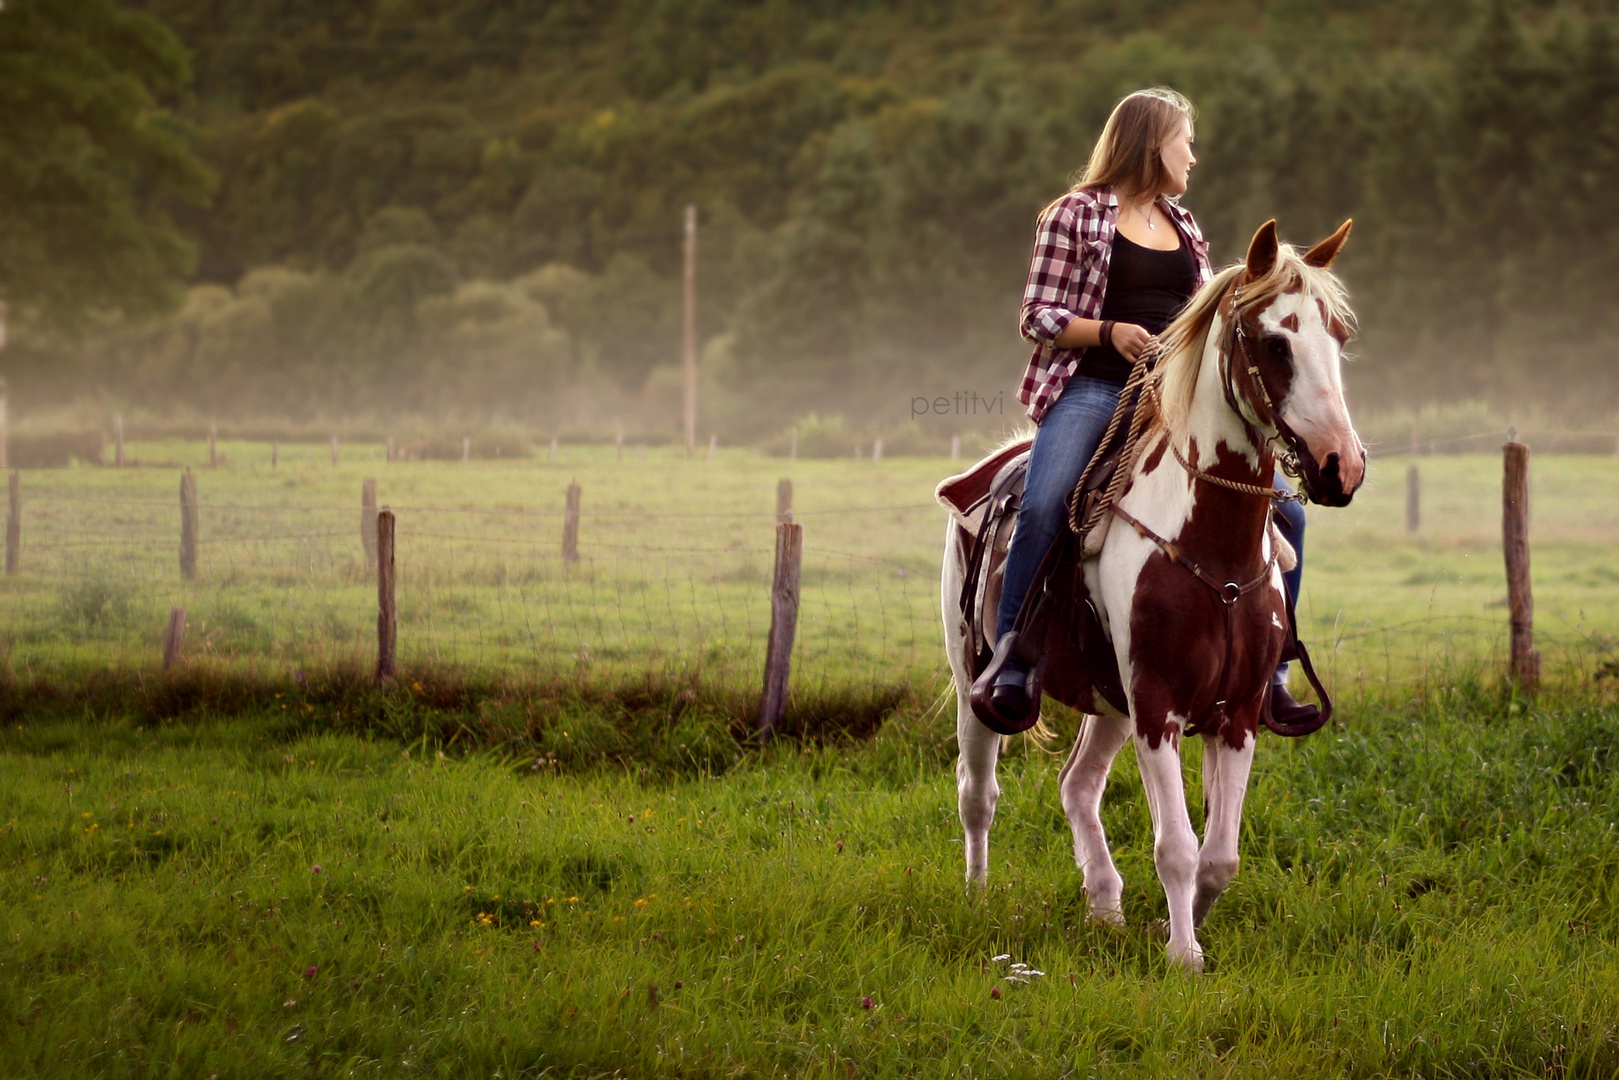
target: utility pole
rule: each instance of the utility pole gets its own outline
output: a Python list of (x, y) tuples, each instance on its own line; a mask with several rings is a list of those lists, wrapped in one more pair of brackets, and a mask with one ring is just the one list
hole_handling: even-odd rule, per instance
[[(0, 376), (0, 469), (9, 467), (9, 425), (7, 388), (4, 379)], [(4, 302), (0, 300), (0, 353), (5, 349), (7, 333), (6, 321), (7, 308)]]
[(684, 430), (686, 453), (689, 458), (694, 453), (697, 407), (697, 369), (695, 320), (696, 314), (696, 271), (697, 209), (694, 203), (685, 207), (684, 246), (684, 316), (683, 339), (684, 405)]

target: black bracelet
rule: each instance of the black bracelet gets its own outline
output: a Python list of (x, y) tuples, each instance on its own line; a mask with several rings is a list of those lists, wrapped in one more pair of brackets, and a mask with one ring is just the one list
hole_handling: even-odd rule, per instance
[(1101, 325), (1099, 335), (1099, 339), (1102, 344), (1110, 348), (1114, 347), (1112, 340), (1112, 333), (1116, 323), (1114, 320), (1104, 320)]

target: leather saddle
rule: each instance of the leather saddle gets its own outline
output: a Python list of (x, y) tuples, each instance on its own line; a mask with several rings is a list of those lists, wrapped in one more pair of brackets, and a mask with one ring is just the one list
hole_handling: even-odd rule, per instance
[[(1016, 623), (1014, 651), (1031, 669), (1030, 695), (1037, 699), (1042, 692), (1080, 711), (1125, 713), (1126, 707), (1115, 654), (1084, 583), (1078, 540), (1067, 528), (1061, 530), (1041, 567)], [(1030, 439), (1013, 443), (939, 486), (937, 496), (956, 522), (963, 584), (957, 604), (968, 639), (966, 656), (969, 678), (976, 680), (993, 659), (1004, 566), (1025, 484)]]

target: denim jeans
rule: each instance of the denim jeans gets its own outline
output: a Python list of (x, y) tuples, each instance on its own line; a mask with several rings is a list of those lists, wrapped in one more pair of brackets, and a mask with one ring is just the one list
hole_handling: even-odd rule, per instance
[[(1010, 631), (1040, 565), (1060, 529), (1066, 527), (1066, 496), (1073, 490), (1097, 446), (1114, 411), (1122, 385), (1083, 376), (1074, 377), (1050, 409), (1038, 429), (1031, 453), (1025, 490), (1007, 560), (997, 620), (997, 638)], [(1297, 567), (1283, 575), (1289, 601), (1296, 603), (1304, 562), (1305, 514), (1301, 503), (1289, 502), (1276, 506), (1275, 524), (1297, 553)], [(1279, 471), (1274, 478), (1277, 487), (1289, 487)]]
[(1066, 497), (1073, 490), (1100, 442), (1117, 404), (1123, 385), (1076, 374), (1050, 408), (1038, 428), (1030, 455), (1026, 484), (1006, 562), (997, 622), (997, 639), (1011, 630), (1034, 578), (1059, 529), (1066, 528)]

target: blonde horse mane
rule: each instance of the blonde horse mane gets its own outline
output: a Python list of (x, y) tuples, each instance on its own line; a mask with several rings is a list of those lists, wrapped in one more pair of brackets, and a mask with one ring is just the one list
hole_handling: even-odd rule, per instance
[[(1160, 403), (1159, 424), (1173, 434), (1183, 429), (1189, 415), (1210, 332), (1220, 303), (1234, 281), (1245, 272), (1246, 266), (1240, 262), (1222, 269), (1197, 294), (1154, 344), (1158, 358), (1155, 375)], [(1355, 320), (1343, 284), (1330, 270), (1309, 265), (1293, 245), (1280, 244), (1272, 270), (1263, 277), (1245, 284), (1232, 316), (1238, 317), (1265, 309), (1283, 293), (1299, 292), (1324, 304), (1329, 317), (1353, 331)]]

